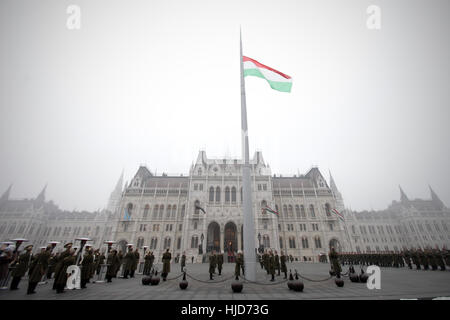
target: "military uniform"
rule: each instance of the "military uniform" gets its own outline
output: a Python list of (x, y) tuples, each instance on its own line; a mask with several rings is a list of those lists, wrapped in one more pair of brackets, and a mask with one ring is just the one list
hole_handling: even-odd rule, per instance
[(274, 281), (275, 269), (275, 258), (273, 254), (274, 253), (270, 253), (268, 259), (268, 265), (269, 273), (272, 277), (270, 281)]
[[(114, 277), (117, 277), (117, 273), (120, 269), (120, 268), (124, 262), (124, 257), (122, 251), (119, 251), (118, 255), (117, 253), (118, 260), (118, 264), (115, 265), (115, 272)], [(123, 267), (125, 267), (124, 265)]]
[[(144, 269), (143, 274), (146, 275), (150, 275), (151, 270), (153, 262), (151, 252), (149, 252), (145, 255), (144, 260)], [(154, 257), (153, 258), (154, 260)]]
[(112, 282), (112, 276), (113, 278), (116, 274), (116, 270), (118, 265), (120, 268), (120, 262), (116, 250), (114, 250), (108, 254), (107, 263), (107, 269), (106, 276), (107, 282)]
[(90, 278), (92, 274), (92, 265), (94, 260), (93, 255), (91, 250), (90, 250), (85, 253), (85, 254), (81, 263), (81, 288), (86, 288), (86, 284), (88, 283)]
[(338, 260), (338, 255), (334, 249), (332, 249), (329, 254), (329, 258), (332, 265), (332, 270), (333, 270), (339, 279), (341, 271), (341, 267)]
[(11, 283), (10, 290), (17, 290), (22, 277), (26, 274), (30, 260), (31, 254), (31, 252), (27, 250), (26, 252), (22, 253), (19, 257), (18, 262), (15, 266), (15, 268), (12, 273), (11, 276), (13, 277)]
[(209, 268), (210, 280), (213, 280), (213, 276), (212, 278), (213, 273), (215, 273), (216, 263), (217, 263), (215, 254), (210, 254), (209, 259)]
[(217, 257), (217, 263), (218, 273), (220, 277), (222, 269), (224, 258), (223, 253), (220, 253), (216, 255)]
[(163, 255), (162, 257), (163, 267), (162, 273), (163, 281), (166, 281), (166, 279), (170, 270), (171, 253), (167, 250)]
[(35, 263), (32, 274), (30, 275), (29, 280), (29, 284), (27, 292), (27, 294), (31, 294), (35, 293), (35, 289), (37, 285), (41, 280), (43, 275), (46, 273), (50, 256), (50, 248), (47, 248), (46, 250), (38, 254), (36, 258)]
[(184, 270), (185, 265), (186, 267), (186, 256), (184, 253), (181, 257), (181, 264), (180, 262), (181, 266), (181, 272), (185, 271)]
[(282, 271), (285, 275), (284, 279), (288, 278), (287, 277), (287, 265), (286, 267), (287, 256), (282, 254), (281, 253), (280, 261), (281, 269), (281, 273)]
[(62, 293), (64, 292), (64, 288), (67, 282), (68, 277), (67, 274), (67, 268), (72, 265), (75, 265), (76, 261), (76, 256), (72, 254), (70, 254), (64, 258), (61, 262), (61, 268), (57, 278), (55, 278), (56, 287), (57, 293)]
[(124, 261), (124, 267), (125, 269), (124, 274), (124, 278), (127, 279), (128, 277), (128, 275), (130, 275), (134, 265), (135, 261), (135, 256), (134, 252), (130, 249), (123, 259)]
[[(70, 255), (70, 247), (67, 248), (67, 249), (60, 254), (59, 255), (57, 259), (55, 259), (55, 267), (54, 276), (55, 280), (53, 284), (53, 289), (56, 290), (56, 280), (59, 276), (63, 265), (63, 260)], [(69, 244), (65, 245), (68, 246)]]
[(133, 278), (134, 278), (135, 271), (137, 270), (138, 262), (139, 264), (140, 255), (137, 248), (136, 249), (134, 252), (134, 258), (132, 267), (130, 277)]
[(274, 257), (275, 266), (275, 270), (278, 270), (278, 275), (280, 275), (280, 260), (278, 254), (276, 253)]

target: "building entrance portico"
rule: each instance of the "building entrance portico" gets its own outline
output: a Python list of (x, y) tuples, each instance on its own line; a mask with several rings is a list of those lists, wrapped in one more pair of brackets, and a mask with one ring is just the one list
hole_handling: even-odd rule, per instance
[(238, 248), (237, 237), (237, 229), (236, 225), (232, 222), (228, 222), (225, 226), (224, 231), (224, 249), (226, 257), (228, 262), (234, 262), (235, 260), (235, 256)]

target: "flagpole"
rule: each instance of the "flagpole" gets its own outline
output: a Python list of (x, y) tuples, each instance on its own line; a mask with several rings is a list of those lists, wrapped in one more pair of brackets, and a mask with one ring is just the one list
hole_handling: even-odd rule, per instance
[(249, 163), (249, 149), (246, 102), (243, 63), (242, 44), (241, 29), (240, 31), (240, 70), (241, 92), (241, 121), (243, 157), (244, 161), (243, 168), (243, 176), (242, 180), (243, 188), (243, 233), (244, 254), (245, 276), (246, 279), (252, 281), (256, 281), (256, 265), (255, 242), (255, 226), (252, 208), (252, 199), (251, 180), (250, 175), (251, 167)]

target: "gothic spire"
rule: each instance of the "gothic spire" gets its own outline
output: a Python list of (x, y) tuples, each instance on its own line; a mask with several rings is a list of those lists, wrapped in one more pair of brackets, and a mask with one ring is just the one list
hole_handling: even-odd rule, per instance
[(9, 199), (10, 193), (12, 186), (12, 184), (10, 184), (10, 186), (8, 188), (3, 194), (0, 198), (0, 202), (5, 201), (7, 201)]
[(408, 198), (402, 189), (400, 185), (399, 184), (400, 194), (400, 198), (401, 202), (409, 202), (409, 199)]
[(432, 200), (440, 209), (444, 208), (444, 204), (443, 203), (434, 191), (430, 185), (429, 186), (429, 187), (431, 195)]
[(45, 202), (45, 193), (47, 186), (47, 184), (46, 184), (35, 200), (36, 201), (41, 202)]

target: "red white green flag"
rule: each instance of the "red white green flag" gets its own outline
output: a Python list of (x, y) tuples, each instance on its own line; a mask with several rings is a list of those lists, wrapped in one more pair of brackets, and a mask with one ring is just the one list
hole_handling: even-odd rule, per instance
[(255, 60), (245, 56), (243, 56), (243, 62), (244, 76), (254, 76), (262, 78), (266, 80), (269, 84), (272, 89), (277, 90), (283, 92), (290, 92), (292, 85), (292, 78), (289, 76), (283, 73), (265, 65)]

